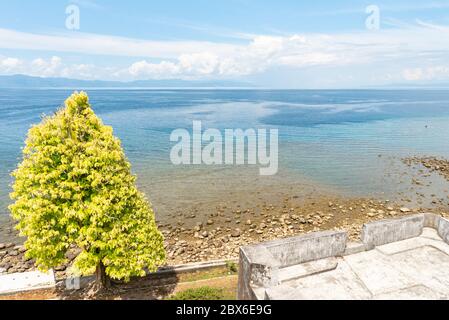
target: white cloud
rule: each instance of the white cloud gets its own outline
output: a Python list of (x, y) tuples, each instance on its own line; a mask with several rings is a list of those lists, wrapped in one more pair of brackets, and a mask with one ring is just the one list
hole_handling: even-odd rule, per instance
[[(307, 37), (297, 35), (288, 38), (267, 36), (257, 36), (246, 46), (242, 48), (235, 48), (233, 55), (228, 55), (218, 54), (206, 51), (189, 54), (182, 54), (176, 59), (170, 61), (164, 60), (158, 63), (152, 63), (145, 60), (140, 61), (133, 64), (128, 68), (128, 73), (135, 77), (142, 78), (160, 78), (163, 76), (167, 78), (180, 77), (196, 78), (206, 76), (228, 77), (233, 76), (242, 76), (262, 72), (273, 66), (284, 66), (301, 67), (315, 65), (327, 64), (336, 61), (337, 57), (333, 54), (329, 53), (322, 53), (308, 47)], [(121, 73), (126, 73), (126, 70)]]
[(63, 77), (81, 79), (101, 79), (107, 76), (111, 70), (108, 68), (100, 68), (93, 65), (85, 64), (66, 64), (59, 56), (54, 56), (48, 59), (39, 58), (29, 61), (27, 61), (9, 57), (7, 58), (0, 58), (0, 74), (6, 75), (19, 74), (24, 74), (32, 76), (49, 77)]
[(14, 73), (15, 70), (19, 70), (22, 67), (23, 63), (20, 59), (14, 58), (9, 57), (3, 58), (0, 57), (0, 72), (3, 73), (9, 74), (10, 73)]
[(62, 66), (62, 60), (60, 57), (54, 56), (49, 59), (50, 60), (45, 60), (41, 58), (34, 59), (31, 63), (31, 69), (30, 71), (36, 75), (47, 77), (57, 76), (60, 75), (61, 70)]
[(236, 45), (199, 41), (153, 41), (104, 35), (75, 32), (68, 32), (63, 34), (51, 35), (28, 33), (5, 29), (0, 29), (0, 48), (10, 49), (33, 50), (56, 52), (67, 52), (96, 55), (122, 56), (133, 57), (170, 58), (176, 58), (183, 54), (197, 53), (200, 51), (207, 51), (216, 53), (229, 54), (236, 49)]
[(449, 66), (429, 66), (431, 67), (426, 67), (408, 68), (403, 71), (403, 78), (408, 81), (418, 81), (441, 80), (449, 80)]
[[(170, 62), (164, 61), (160, 63), (150, 63), (144, 60), (132, 64), (127, 70), (132, 77), (139, 78), (144, 78), (148, 77), (155, 78), (171, 78), (176, 76), (180, 74), (178, 65), (174, 63)], [(122, 74), (127, 72), (125, 70)]]
[[(216, 43), (200, 41), (152, 41), (82, 33), (69, 33), (62, 35), (42, 35), (18, 32), (13, 30), (0, 29), (0, 48), (79, 53), (86, 55), (124, 56), (134, 60), (126, 67), (110, 66), (102, 67), (91, 64), (68, 64), (56, 56), (49, 59), (38, 58), (30, 62), (8, 57), (0, 59), (0, 70), (1, 74), (21, 73), (44, 76), (60, 76), (87, 79), (131, 80), (136, 79), (160, 79), (181, 78), (186, 79), (209, 78), (226, 78), (253, 75), (266, 72), (273, 68), (284, 68), (295, 70), (313, 67), (344, 68), (346, 74), (358, 66), (376, 66), (376, 75), (371, 75), (370, 79), (382, 79), (429, 80), (447, 78), (449, 61), (449, 41), (441, 41), (449, 36), (449, 28), (418, 21), (416, 25), (392, 29), (332, 34), (299, 34), (288, 36), (272, 36), (262, 35), (254, 36), (245, 43)], [(385, 70), (384, 75), (380, 75), (379, 68)], [(422, 65), (427, 66), (419, 68), (413, 67)], [(352, 76), (345, 74), (348, 79)]]
[(2, 61), (2, 65), (6, 67), (16, 67), (21, 64), (21, 61), (19, 59), (15, 58), (7, 58)]
[(423, 70), (420, 68), (416, 68), (412, 69), (405, 69), (403, 72), (403, 76), (405, 80), (412, 81), (421, 80), (423, 76)]
[(184, 72), (188, 74), (192, 74), (207, 75), (215, 73), (219, 64), (219, 57), (211, 53), (207, 52), (201, 52), (203, 53), (186, 54), (179, 56), (179, 66)]

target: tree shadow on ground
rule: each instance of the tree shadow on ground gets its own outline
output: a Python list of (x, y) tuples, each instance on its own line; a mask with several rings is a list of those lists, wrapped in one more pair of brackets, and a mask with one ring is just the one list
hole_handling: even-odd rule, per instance
[(115, 281), (111, 281), (111, 287), (107, 288), (99, 288), (93, 277), (85, 278), (85, 282), (80, 290), (68, 290), (62, 280), (57, 287), (57, 298), (64, 300), (150, 300), (163, 299), (169, 296), (173, 293), (179, 282), (179, 276), (172, 267), (166, 267), (161, 271), (139, 278), (132, 278), (129, 282)]

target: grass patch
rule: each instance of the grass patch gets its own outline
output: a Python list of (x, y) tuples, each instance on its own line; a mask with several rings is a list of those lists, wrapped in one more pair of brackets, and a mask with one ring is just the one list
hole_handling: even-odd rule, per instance
[(184, 291), (179, 292), (167, 298), (167, 300), (225, 300), (226, 298), (224, 291), (224, 289), (208, 287), (209, 286), (204, 286), (204, 287), (188, 289)]
[(179, 275), (178, 278), (179, 282), (190, 282), (194, 281), (211, 279), (225, 276), (236, 275), (238, 271), (238, 265), (233, 262), (227, 262), (226, 265), (227, 266), (219, 267), (207, 270), (203, 270)]
[(232, 261), (226, 261), (226, 267), (228, 270), (230, 274), (236, 274), (238, 271), (238, 267), (237, 263), (236, 263)]

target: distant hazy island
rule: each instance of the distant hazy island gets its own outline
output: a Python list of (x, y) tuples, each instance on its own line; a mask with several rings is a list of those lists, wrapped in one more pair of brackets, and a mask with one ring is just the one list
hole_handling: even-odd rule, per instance
[(249, 88), (256, 87), (250, 83), (222, 80), (212, 80), (208, 81), (171, 79), (169, 80), (141, 80), (125, 82), (117, 81), (85, 80), (81, 80), (65, 78), (53, 78), (35, 77), (24, 75), (10, 75), (6, 76), (0, 76), (0, 88), (16, 89), (45, 88), (74, 88), (78, 89), (93, 88)]

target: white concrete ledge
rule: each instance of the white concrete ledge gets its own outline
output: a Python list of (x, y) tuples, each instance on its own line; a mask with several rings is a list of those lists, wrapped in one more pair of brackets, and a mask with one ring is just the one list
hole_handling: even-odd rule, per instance
[(4, 295), (35, 290), (46, 289), (50, 289), (55, 287), (55, 278), (52, 269), (50, 272), (44, 273), (37, 271), (28, 272), (24, 273), (17, 273), (5, 275), (0, 276), (0, 295)]
[[(348, 235), (342, 231), (330, 231), (318, 232), (295, 237), (267, 242), (240, 248), (240, 258), (238, 298), (242, 300), (255, 299), (260, 299), (264, 288), (273, 293), (278, 291), (273, 289), (292, 279), (297, 279), (310, 276), (334, 268), (331, 257), (344, 258), (359, 254), (372, 253), (375, 247), (382, 246), (384, 251), (391, 248), (385, 245), (392, 244), (391, 249), (408, 243), (404, 240), (410, 239), (414, 243), (430, 245), (444, 252), (449, 249), (446, 244), (449, 244), (449, 220), (433, 213), (423, 213), (404, 217), (397, 219), (372, 222), (363, 226), (361, 237), (361, 242), (347, 242)], [(422, 236), (424, 228), (432, 228), (425, 235), (422, 239), (412, 239)], [(427, 237), (442, 237), (439, 241), (425, 238)]]
[(336, 269), (338, 263), (335, 257), (321, 259), (316, 261), (312, 261), (296, 265), (280, 269), (279, 272), (279, 282), (281, 283), (301, 278), (324, 272)]
[(363, 243), (359, 242), (349, 242), (346, 247), (343, 255), (349, 255), (366, 251), (370, 248), (369, 247)]

